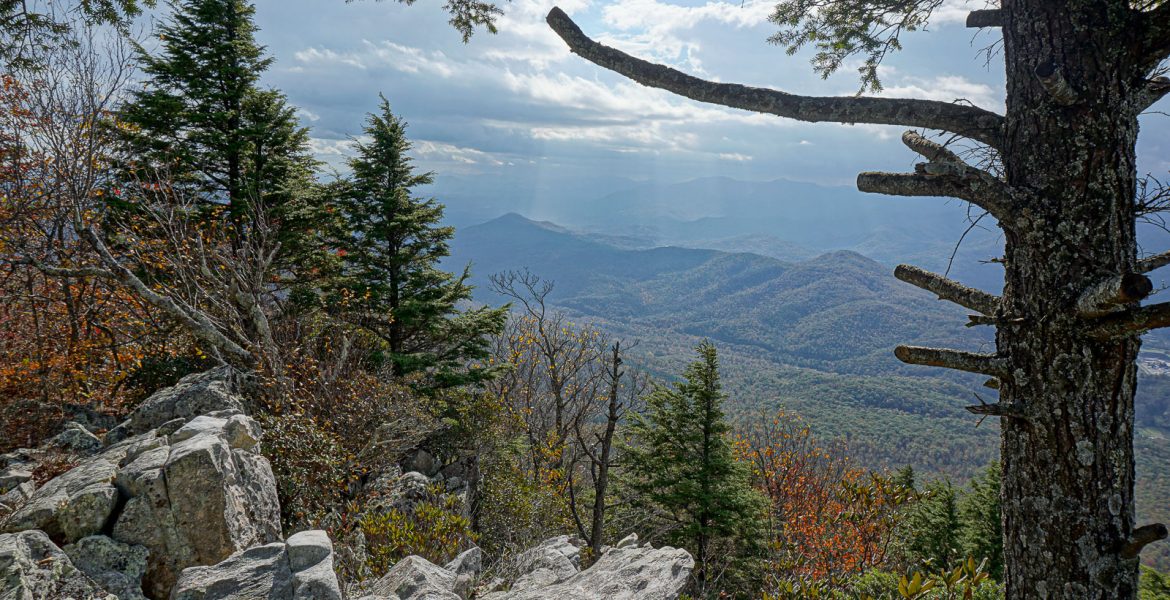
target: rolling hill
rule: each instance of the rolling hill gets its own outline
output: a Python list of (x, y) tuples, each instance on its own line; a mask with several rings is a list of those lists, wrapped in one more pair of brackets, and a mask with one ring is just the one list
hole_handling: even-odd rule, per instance
[[(805, 260), (787, 261), (751, 253), (675, 247), (640, 248), (606, 242), (612, 239), (510, 214), (482, 224), (460, 229), (452, 243), (448, 269), (472, 263), (477, 300), (492, 304), (504, 301), (489, 289), (489, 274), (525, 268), (557, 284), (549, 301), (581, 322), (591, 322), (616, 335), (639, 340), (641, 366), (663, 378), (681, 371), (699, 339), (712, 339), (719, 346), (731, 414), (745, 419), (781, 405), (805, 415), (821, 437), (846, 440), (854, 457), (868, 467), (882, 469), (910, 464), (926, 476), (948, 476), (959, 483), (998, 455), (998, 423), (980, 422), (962, 408), (996, 394), (982, 386), (982, 377), (902, 364), (892, 357), (892, 348), (901, 343), (985, 350), (993, 344), (989, 328), (965, 328), (966, 311), (892, 278), (891, 268), (854, 251), (833, 251)], [(1143, 374), (1138, 390), (1139, 511), (1149, 518), (1167, 518), (1170, 481), (1170, 377)], [(1155, 340), (1154, 354), (1166, 345)]]

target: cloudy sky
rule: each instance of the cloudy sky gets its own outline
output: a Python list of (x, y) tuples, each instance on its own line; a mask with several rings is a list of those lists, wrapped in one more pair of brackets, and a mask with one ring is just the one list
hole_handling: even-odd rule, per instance
[[(555, 180), (601, 174), (640, 180), (671, 181), (718, 175), (750, 180), (790, 179), (837, 185), (851, 184), (858, 170), (910, 170), (915, 158), (897, 142), (898, 128), (804, 123), (696, 103), (629, 82), (573, 55), (543, 21), (549, 9), (557, 2), (589, 35), (641, 57), (665, 63), (702, 77), (811, 94), (852, 94), (859, 88), (856, 71), (849, 67), (825, 81), (811, 71), (807, 53), (790, 57), (765, 39), (776, 30), (767, 20), (769, 1), (607, 0), (511, 0), (495, 36), (481, 31), (464, 45), (437, 0), (420, 0), (414, 5), (366, 0), (256, 0), (259, 38), (277, 60), (264, 81), (286, 92), (312, 130), (316, 153), (331, 164), (340, 164), (350, 137), (359, 133), (364, 115), (375, 109), (381, 92), (409, 123), (419, 164), (442, 175)], [(996, 42), (992, 34), (964, 28), (962, 7), (943, 9), (929, 30), (905, 37), (906, 50), (892, 57), (882, 69), (886, 95), (968, 101), (993, 110), (1002, 111), (1002, 62), (980, 51)], [(1143, 170), (1165, 173), (1170, 167), (1170, 116), (1145, 116), (1140, 146)], [(1165, 99), (1157, 109), (1170, 110)]]

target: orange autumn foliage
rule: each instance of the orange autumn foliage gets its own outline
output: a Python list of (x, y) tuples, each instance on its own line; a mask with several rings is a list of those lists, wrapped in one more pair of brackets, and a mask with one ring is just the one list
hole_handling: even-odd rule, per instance
[(750, 464), (754, 484), (770, 501), (768, 580), (773, 587), (784, 581), (834, 583), (881, 565), (887, 560), (898, 516), (898, 508), (910, 498), (910, 493), (885, 478), (853, 465), (843, 444), (821, 445), (800, 417), (781, 409), (772, 417), (762, 416), (739, 436), (737, 446), (740, 458)]
[(78, 408), (116, 415), (125, 411), (122, 379), (146, 357), (167, 354), (176, 343), (168, 338), (166, 324), (156, 322), (151, 312), (131, 295), (108, 282), (94, 277), (46, 275), (37, 265), (44, 264), (70, 268), (87, 264), (86, 249), (75, 235), (67, 186), (53, 166), (53, 157), (34, 142), (48, 128), (47, 117), (37, 115), (29, 107), (29, 88), (9, 75), (0, 76), (0, 296), (0, 451), (34, 445), (52, 432)]

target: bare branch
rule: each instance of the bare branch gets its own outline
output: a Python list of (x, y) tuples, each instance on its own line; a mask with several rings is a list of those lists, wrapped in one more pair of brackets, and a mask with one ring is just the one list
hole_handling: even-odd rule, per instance
[(1002, 27), (1003, 23), (1003, 15), (1001, 9), (985, 9), (981, 10), (975, 10), (969, 13), (966, 20), (966, 27), (971, 28)]
[(201, 313), (184, 309), (171, 298), (157, 293), (144, 283), (131, 271), (116, 259), (102, 241), (90, 228), (78, 223), (77, 230), (96, 252), (101, 261), (112, 273), (117, 280), (131, 289), (142, 299), (183, 324), (191, 333), (210, 345), (213, 349), (225, 352), (241, 364), (251, 366), (255, 361), (251, 353), (227, 337)]
[(969, 372), (983, 374), (1003, 379), (1008, 375), (1008, 362), (1005, 358), (992, 354), (982, 354), (956, 350), (901, 345), (895, 348), (895, 355), (900, 361), (909, 364), (940, 367)]
[(906, 146), (923, 157), (932, 162), (943, 162), (961, 164), (965, 162), (957, 155), (942, 145), (928, 139), (913, 130), (904, 132), (901, 139)]
[(1010, 221), (1012, 193), (1010, 188), (999, 179), (976, 169), (962, 165), (952, 165), (948, 163), (926, 163), (919, 166), (921, 172), (901, 174), (877, 172), (864, 172), (858, 175), (857, 188), (863, 192), (905, 196), (948, 196), (967, 200), (985, 210), (1002, 223)]
[(1107, 278), (1084, 292), (1077, 301), (1076, 307), (1079, 314), (1084, 317), (1097, 317), (1123, 309), (1128, 304), (1139, 302), (1150, 294), (1153, 289), (1153, 284), (1149, 278), (1141, 274), (1131, 273)]
[(1136, 308), (1120, 312), (1111, 313), (1096, 320), (1089, 333), (1095, 337), (1108, 339), (1134, 334), (1139, 334), (1153, 329), (1170, 327), (1170, 301)]
[(896, 278), (937, 295), (941, 299), (950, 301), (972, 310), (991, 316), (998, 313), (1000, 305), (1000, 300), (997, 296), (966, 286), (942, 276), (911, 265), (898, 265), (894, 272)]
[(1055, 103), (1065, 106), (1069, 106), (1079, 102), (1079, 95), (1065, 79), (1059, 66), (1052, 61), (1048, 61), (1036, 67), (1035, 72), (1040, 82)]
[(45, 274), (56, 277), (79, 278), (88, 278), (92, 277), (114, 279), (115, 275), (109, 270), (93, 267), (81, 267), (75, 268), (53, 267), (34, 260), (23, 261)]
[(1003, 116), (975, 107), (929, 100), (861, 97), (818, 97), (794, 95), (776, 90), (702, 80), (668, 67), (639, 59), (589, 39), (562, 9), (554, 7), (547, 16), (548, 25), (570, 46), (571, 51), (600, 66), (625, 76), (641, 84), (662, 89), (699, 101), (811, 122), (861, 123), (899, 125), (951, 131), (997, 147), (1002, 139)]
[(1169, 251), (1143, 258), (1138, 260), (1135, 269), (1138, 273), (1147, 273), (1169, 264), (1170, 264), (1170, 251)]
[(1146, 85), (1144, 89), (1140, 92), (1136, 101), (1138, 113), (1144, 112), (1168, 94), (1170, 94), (1170, 78), (1162, 76), (1151, 79)]
[(1133, 559), (1137, 558), (1144, 547), (1149, 544), (1167, 538), (1168, 534), (1167, 527), (1163, 524), (1158, 523), (1145, 525), (1134, 529), (1127, 541), (1120, 550), (1121, 557), (1125, 559)]

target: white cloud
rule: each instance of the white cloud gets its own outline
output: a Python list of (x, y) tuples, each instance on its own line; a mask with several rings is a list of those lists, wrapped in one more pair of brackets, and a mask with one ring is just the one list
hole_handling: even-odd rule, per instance
[(364, 70), (379, 67), (387, 67), (403, 72), (413, 74), (425, 73), (447, 78), (456, 73), (454, 65), (441, 50), (427, 51), (418, 48), (402, 45), (386, 40), (376, 43), (363, 39), (361, 50), (340, 52), (327, 48), (310, 47), (296, 52), (293, 57), (303, 65), (328, 66), (342, 65)]
[(424, 140), (418, 140), (413, 143), (412, 153), (421, 160), (440, 161), (449, 161), (469, 165), (484, 164), (494, 166), (502, 166), (507, 163), (493, 154), (476, 149), (443, 142)]
[(739, 4), (713, 1), (700, 6), (682, 6), (651, 0), (619, 0), (604, 7), (602, 14), (603, 23), (619, 32), (608, 32), (597, 36), (599, 41), (637, 56), (679, 67), (698, 73), (705, 73), (698, 55), (702, 46), (691, 38), (685, 39), (678, 33), (693, 30), (700, 22), (709, 21), (738, 29), (756, 26), (765, 22), (772, 9), (772, 4), (766, 1), (756, 0)]
[(1002, 92), (987, 84), (974, 82), (962, 76), (942, 75), (931, 77), (902, 77), (895, 83), (889, 80), (888, 75), (884, 73), (886, 85), (880, 96), (929, 99), (949, 102), (963, 100), (989, 110), (1002, 110), (1003, 105)]
[(750, 161), (754, 158), (748, 155), (737, 153), (719, 153), (718, 157), (723, 160), (727, 160), (731, 161), (742, 162)]

